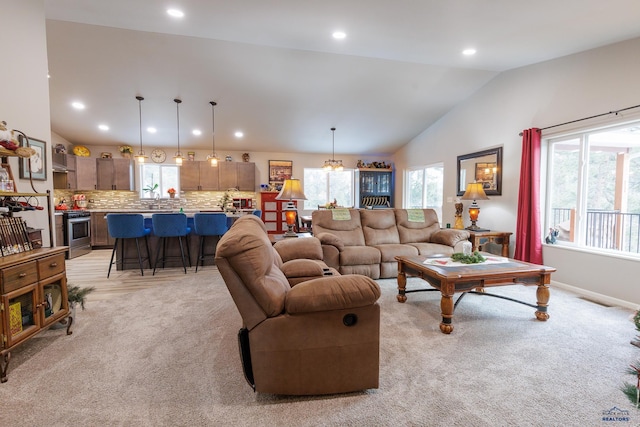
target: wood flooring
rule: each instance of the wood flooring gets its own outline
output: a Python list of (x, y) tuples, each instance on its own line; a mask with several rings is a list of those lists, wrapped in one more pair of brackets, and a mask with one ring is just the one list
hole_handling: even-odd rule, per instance
[[(144, 269), (144, 276), (142, 276), (139, 269), (118, 271), (114, 265), (109, 279), (107, 275), (111, 253), (111, 249), (100, 249), (70, 260), (66, 260), (67, 281), (69, 286), (74, 285), (85, 287), (93, 286), (97, 289), (87, 296), (87, 302), (110, 299), (125, 294), (167, 283), (174, 283), (185, 278), (184, 270), (180, 267), (172, 268), (158, 269), (153, 277), (151, 269)], [(217, 268), (214, 266), (199, 267), (197, 273), (195, 273), (195, 266), (187, 269), (187, 275), (196, 274)]]

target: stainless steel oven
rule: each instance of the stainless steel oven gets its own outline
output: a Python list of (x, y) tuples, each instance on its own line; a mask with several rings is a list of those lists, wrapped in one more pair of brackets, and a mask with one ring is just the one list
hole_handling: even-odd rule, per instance
[(68, 260), (85, 254), (91, 251), (91, 229), (90, 212), (81, 210), (75, 211), (67, 211), (63, 213), (64, 225), (64, 244), (69, 247), (67, 255)]

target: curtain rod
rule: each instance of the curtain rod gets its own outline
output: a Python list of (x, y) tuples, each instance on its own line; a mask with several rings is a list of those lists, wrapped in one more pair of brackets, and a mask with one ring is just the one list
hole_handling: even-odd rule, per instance
[[(612, 114), (617, 114), (621, 112), (640, 107), (640, 105), (636, 105), (618, 110), (582, 118), (562, 123), (538, 129), (538, 132), (556, 127), (574, 123), (587, 120), (604, 116)], [(519, 136), (523, 135), (522, 131)]]

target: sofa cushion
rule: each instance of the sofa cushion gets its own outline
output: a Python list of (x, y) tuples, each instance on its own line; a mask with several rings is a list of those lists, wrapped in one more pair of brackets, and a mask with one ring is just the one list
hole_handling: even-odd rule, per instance
[(395, 257), (398, 256), (415, 256), (419, 255), (418, 249), (410, 244), (385, 244), (383, 245), (375, 245), (374, 247), (380, 251), (381, 257), (381, 262), (396, 262)]
[(437, 213), (432, 209), (394, 209), (399, 236), (400, 243), (430, 242), (432, 234), (440, 229), (440, 225), (438, 221)]
[(365, 240), (367, 246), (381, 245), (386, 244), (396, 244), (400, 243), (400, 238), (398, 232), (394, 210), (370, 210), (364, 209), (360, 211), (362, 228)]
[[(360, 212), (356, 209), (351, 209), (347, 210), (350, 219), (345, 220), (341, 219), (334, 219), (334, 209), (327, 209), (325, 210), (317, 210), (312, 212), (312, 227), (315, 236), (325, 232), (333, 234), (340, 238), (345, 246), (365, 246), (365, 242), (360, 219)], [(345, 210), (340, 210), (342, 214)]]
[(218, 256), (226, 258), (233, 269), (239, 276), (265, 314), (270, 317), (283, 313), (286, 292), (291, 288), (283, 272), (277, 267), (276, 260), (277, 254), (273, 248), (264, 229), (264, 225), (259, 218), (253, 215), (247, 215), (238, 219), (226, 233), (219, 243), (216, 250)]
[(363, 246), (346, 246), (342, 252), (340, 252), (340, 266), (367, 265), (380, 263), (381, 255), (379, 250), (375, 247)]

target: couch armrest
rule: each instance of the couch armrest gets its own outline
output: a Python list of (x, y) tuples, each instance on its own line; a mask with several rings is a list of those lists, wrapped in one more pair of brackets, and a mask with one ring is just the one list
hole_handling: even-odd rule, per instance
[(325, 262), (300, 258), (302, 259), (294, 259), (286, 262), (282, 265), (281, 270), (287, 278), (323, 276), (324, 272), (323, 268), (327, 268)]
[(319, 278), (300, 283), (287, 292), (285, 299), (285, 312), (289, 314), (300, 314), (354, 308), (372, 305), (379, 299), (381, 292), (377, 283), (368, 277), (361, 275), (345, 275)]
[(460, 241), (468, 240), (470, 235), (467, 230), (451, 229), (442, 229), (437, 231), (432, 234), (430, 239), (432, 243), (437, 243), (453, 247)]
[(344, 248), (344, 244), (342, 240), (337, 236), (333, 234), (324, 232), (314, 236), (319, 239), (322, 245), (328, 245), (335, 246), (341, 252)]

